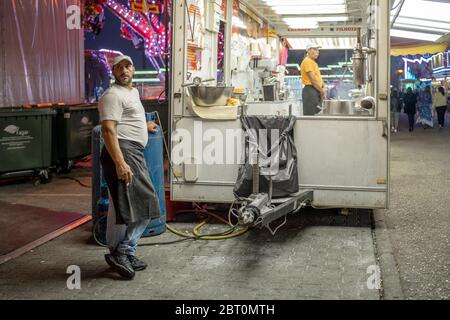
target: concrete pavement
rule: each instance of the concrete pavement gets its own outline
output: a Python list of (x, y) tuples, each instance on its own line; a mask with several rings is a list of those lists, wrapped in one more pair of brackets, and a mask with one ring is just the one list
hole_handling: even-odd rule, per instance
[(400, 277), (400, 282), (405, 299), (450, 299), (450, 120), (450, 115), (447, 114), (446, 128), (442, 130), (436, 128), (425, 130), (417, 125), (413, 132), (408, 132), (407, 116), (401, 113), (399, 132), (391, 135), (391, 198), (389, 210), (381, 210), (375, 215), (384, 217), (388, 235), (393, 249), (393, 253)]

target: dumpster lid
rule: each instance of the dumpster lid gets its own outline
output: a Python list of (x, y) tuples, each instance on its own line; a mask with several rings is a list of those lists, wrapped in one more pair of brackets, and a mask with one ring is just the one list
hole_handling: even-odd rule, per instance
[(0, 109), (0, 116), (19, 116), (38, 115), (42, 115), (55, 114), (56, 112), (50, 108), (34, 108), (12, 107), (3, 107), (1, 108)]
[(88, 110), (97, 109), (97, 104), (87, 103), (83, 104), (67, 105), (61, 105), (55, 106), (56, 109), (64, 111), (64, 112), (71, 111)]

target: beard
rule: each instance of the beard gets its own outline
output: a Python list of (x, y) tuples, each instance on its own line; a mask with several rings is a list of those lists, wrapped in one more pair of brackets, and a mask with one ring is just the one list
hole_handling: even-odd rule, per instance
[(131, 84), (132, 82), (132, 76), (122, 75), (120, 76), (115, 78), (116, 83), (120, 85), (127, 86)]

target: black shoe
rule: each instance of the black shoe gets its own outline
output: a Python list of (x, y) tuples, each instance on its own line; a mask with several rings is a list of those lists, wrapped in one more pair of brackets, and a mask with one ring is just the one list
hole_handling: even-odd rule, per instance
[(139, 271), (143, 270), (147, 268), (147, 264), (143, 261), (139, 259), (136, 256), (130, 255), (127, 256), (130, 262), (132, 267), (135, 271)]
[(110, 267), (114, 268), (114, 264), (115, 265), (112, 260), (113, 259), (111, 254), (105, 254), (105, 260), (108, 264)]
[(135, 273), (133, 268), (131, 264), (126, 255), (118, 254), (106, 254), (105, 257), (106, 262), (116, 271), (123, 277), (128, 279), (132, 279), (134, 277)]

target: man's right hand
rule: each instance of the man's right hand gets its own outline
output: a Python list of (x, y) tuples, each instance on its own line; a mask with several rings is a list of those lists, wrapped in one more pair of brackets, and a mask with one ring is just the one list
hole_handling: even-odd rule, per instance
[(132, 182), (133, 174), (129, 165), (124, 162), (120, 164), (117, 164), (116, 167), (116, 174), (117, 172), (118, 179), (123, 181), (128, 185)]

